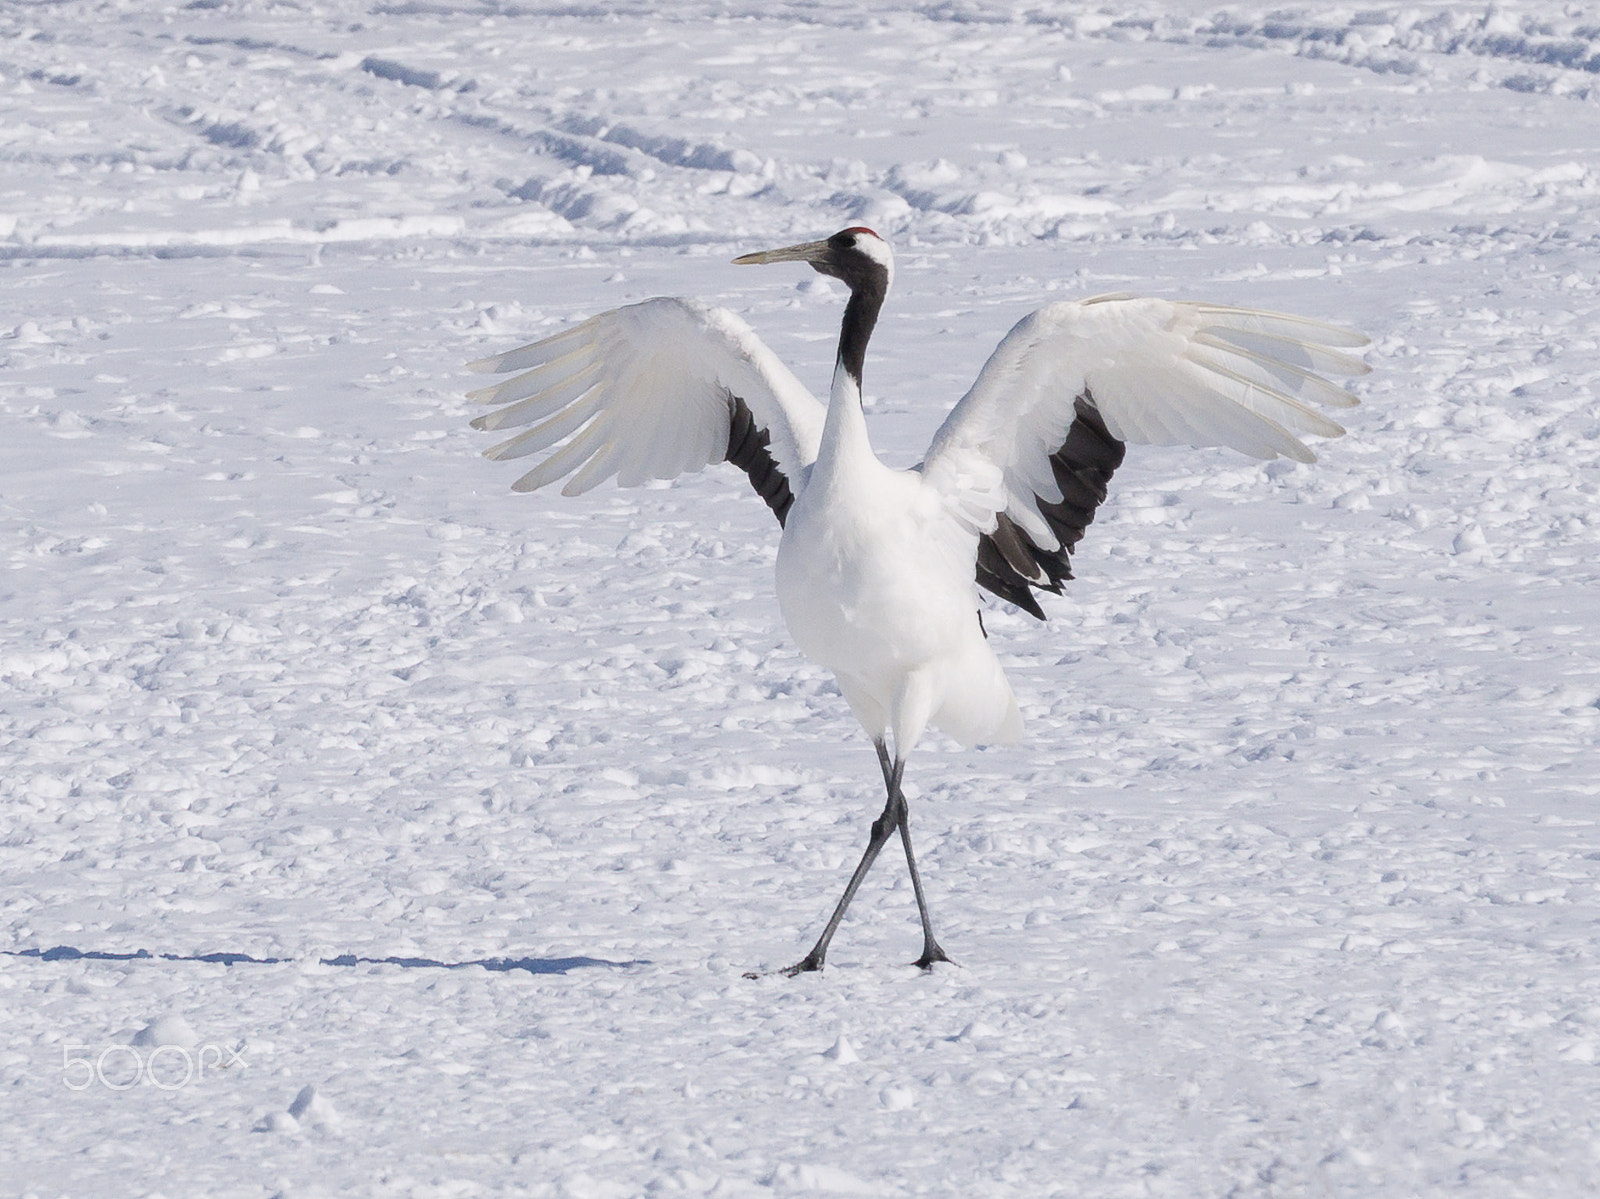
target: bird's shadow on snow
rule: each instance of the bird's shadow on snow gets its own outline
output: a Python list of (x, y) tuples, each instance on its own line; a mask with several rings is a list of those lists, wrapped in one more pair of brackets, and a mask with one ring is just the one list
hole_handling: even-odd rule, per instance
[[(614, 961), (583, 956), (552, 958), (492, 958), (453, 962), (421, 957), (364, 957), (350, 953), (318, 959), (323, 966), (352, 967), (362, 965), (392, 965), (409, 969), (460, 969), (476, 967), (498, 972), (520, 970), (535, 974), (565, 974), (571, 970), (600, 967), (623, 968), (650, 964), (645, 960)], [(1, 951), (7, 956), (36, 958), (42, 961), (153, 961), (198, 962), (231, 966), (280, 964), (295, 961), (291, 958), (257, 957), (242, 953), (224, 951), (191, 955), (167, 953), (154, 954), (144, 949), (128, 952), (82, 950), (68, 945), (49, 948)]]

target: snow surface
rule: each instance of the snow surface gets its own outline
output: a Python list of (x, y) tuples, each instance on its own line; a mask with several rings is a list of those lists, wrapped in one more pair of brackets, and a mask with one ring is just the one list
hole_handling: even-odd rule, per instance
[[(1600, 706), (1600, 165), (1600, 6), (1522, 3), (1299, 6), (950, 0), (944, 3), (199, 0), (183, 8), (115, 1), (0, 6), (0, 622), (0, 1195), (568, 1195), (1573, 1196), (1600, 1190)], [(626, 301), (672, 292), (733, 306), (819, 391), (826, 388), (841, 292), (800, 270), (731, 268), (731, 255), (869, 223), (897, 244), (899, 274), (867, 368), (883, 456), (908, 464), (1009, 324), (1049, 298), (1121, 290), (1279, 308), (1365, 327), (1376, 339), (1349, 433), (1309, 468), (1186, 449), (1132, 452), (1046, 626), (997, 607), (986, 613), (1030, 722), (1021, 747), (964, 753), (930, 739), (908, 770), (915, 830), (941, 941), (961, 965), (921, 975), (912, 893), (892, 854), (872, 874), (820, 977), (741, 979), (801, 955), (837, 895), (879, 804), (874, 758), (830, 680), (787, 643), (769, 583), (777, 527), (728, 467), (655, 489), (513, 497), (514, 467), (480, 461), (460, 364)]]

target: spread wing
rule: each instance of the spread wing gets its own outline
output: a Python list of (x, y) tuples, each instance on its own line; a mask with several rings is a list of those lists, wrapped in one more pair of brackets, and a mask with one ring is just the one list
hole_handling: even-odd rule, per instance
[(1061, 582), (1071, 577), (1069, 555), (1092, 518), (1128, 442), (1230, 447), (1255, 457), (1314, 461), (1301, 436), (1339, 437), (1345, 430), (1318, 410), (1356, 405), (1356, 397), (1322, 376), (1366, 374), (1367, 364), (1343, 350), (1367, 344), (1366, 337), (1350, 329), (1280, 313), (1122, 296), (1108, 296), (1051, 305), (1027, 316), (1001, 341), (971, 388), (939, 428), (923, 465), (924, 477), (979, 534), (978, 583), (1043, 619), (1031, 588), (1059, 592)]
[(470, 369), (487, 373), (523, 372), (468, 396), (497, 408), (471, 422), (479, 430), (533, 426), (484, 452), (493, 460), (548, 453), (512, 487), (528, 492), (569, 476), (562, 494), (577, 495), (614, 476), (622, 487), (671, 478), (726, 459), (743, 469), (781, 523), (816, 454), (826, 410), (741, 319), (730, 311), (676, 298), (656, 298), (595, 316), (542, 341), (469, 364)]

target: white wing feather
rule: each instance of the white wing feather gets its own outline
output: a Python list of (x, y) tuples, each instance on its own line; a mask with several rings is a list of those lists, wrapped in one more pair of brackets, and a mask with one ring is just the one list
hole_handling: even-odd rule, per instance
[(1230, 447), (1257, 458), (1315, 459), (1299, 436), (1339, 437), (1345, 430), (1311, 405), (1354, 406), (1358, 399), (1317, 373), (1363, 374), (1367, 364), (1340, 350), (1366, 345), (1366, 337), (1350, 329), (1280, 313), (1124, 296), (1108, 296), (1047, 306), (1022, 319), (993, 352), (972, 387), (937, 431), (923, 466), (924, 477), (982, 532), (993, 531), (996, 513), (1003, 511), (1046, 549), (1058, 546), (1032, 497), (1055, 503), (1062, 499), (1049, 462), (1074, 420), (1074, 400), (1087, 392), (1112, 435), (1125, 442)]
[(742, 399), (770, 438), (768, 449), (797, 494), (817, 451), (826, 411), (742, 320), (730, 311), (676, 298), (658, 298), (600, 314), (544, 340), (469, 364), (469, 369), (486, 373), (523, 372), (504, 382), (470, 393), (469, 399), (501, 407), (471, 422), (479, 429), (533, 426), (484, 452), (492, 459), (515, 458), (557, 448), (512, 485), (514, 490), (530, 491), (572, 474), (562, 494), (577, 495), (614, 476), (622, 487), (696, 471), (725, 457), (730, 429), (730, 396)]

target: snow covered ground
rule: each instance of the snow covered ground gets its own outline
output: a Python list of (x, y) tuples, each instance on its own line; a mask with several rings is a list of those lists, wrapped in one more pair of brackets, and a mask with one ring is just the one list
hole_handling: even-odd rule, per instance
[[(0, 1196), (571, 1195), (1568, 1196), (1600, 1190), (1600, 409), (1600, 5), (1380, 6), (701, 0), (679, 4), (200, 0), (183, 7), (112, 1), (0, 5), (0, 1152)], [(868, 881), (821, 977), (742, 979), (804, 952), (856, 858), (879, 803), (875, 760), (831, 682), (786, 642), (770, 587), (776, 524), (727, 467), (659, 489), (513, 497), (515, 465), (480, 461), (460, 363), (648, 294), (692, 294), (740, 310), (816, 391), (826, 389), (841, 291), (798, 268), (734, 269), (732, 255), (865, 222), (896, 242), (900, 272), (867, 367), (882, 455), (908, 464), (1010, 323), (1049, 298), (1121, 290), (1281, 308), (1361, 326), (1375, 338), (1350, 434), (1305, 468), (1184, 449), (1131, 452), (1048, 625), (989, 611), (1030, 725), (1021, 747), (963, 753), (933, 738), (911, 762), (908, 793), (942, 943), (961, 964), (922, 976), (910, 886), (891, 854)]]

